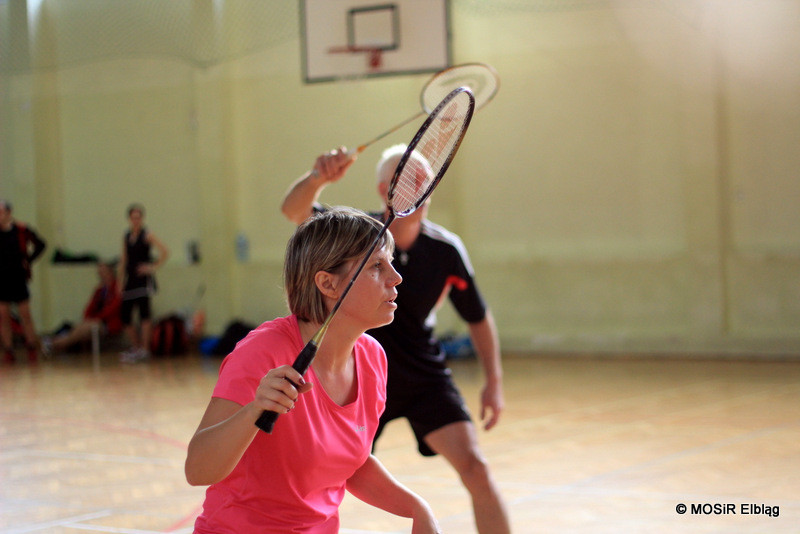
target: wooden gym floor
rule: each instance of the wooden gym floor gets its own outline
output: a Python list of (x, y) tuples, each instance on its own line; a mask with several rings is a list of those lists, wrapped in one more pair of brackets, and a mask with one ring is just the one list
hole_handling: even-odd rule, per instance
[[(497, 429), (480, 435), (481, 445), (506, 500), (516, 533), (800, 533), (800, 360), (758, 361), (647, 357), (561, 357), (507, 357), (505, 361), (507, 410)], [(193, 356), (122, 366), (111, 353), (103, 355), (97, 369), (88, 354), (53, 359), (32, 367), (24, 363), (0, 368), (0, 533), (189, 533), (202, 503), (204, 489), (188, 487), (183, 476), (184, 450), (201, 416), (214, 383), (219, 360)], [(440, 459), (419, 457), (404, 422), (395, 422), (379, 443), (378, 456), (400, 480), (423, 495), (433, 506), (446, 533), (473, 533), (470, 501), (451, 469)], [(409, 522), (373, 509), (348, 496), (342, 508), (342, 533), (410, 533)], [(454, 362), (454, 374), (475, 414), (481, 375), (475, 361)], [(689, 509), (683, 515), (675, 511), (682, 503)]]

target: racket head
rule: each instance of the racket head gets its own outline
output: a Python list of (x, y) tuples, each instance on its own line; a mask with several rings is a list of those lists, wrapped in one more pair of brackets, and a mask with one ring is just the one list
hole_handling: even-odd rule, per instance
[(456, 153), (466, 132), (475, 109), (475, 99), (470, 89), (466, 87), (460, 87), (451, 91), (432, 111), (409, 144), (398, 164), (388, 190), (387, 206), (396, 217), (404, 217), (412, 213), (427, 200), (444, 175)]
[(442, 70), (432, 77), (423, 88), (420, 96), (422, 107), (426, 113), (430, 113), (451, 91), (460, 87), (467, 87), (472, 92), (475, 99), (475, 110), (480, 109), (494, 98), (500, 86), (500, 80), (498, 74), (491, 66), (481, 63), (465, 63)]

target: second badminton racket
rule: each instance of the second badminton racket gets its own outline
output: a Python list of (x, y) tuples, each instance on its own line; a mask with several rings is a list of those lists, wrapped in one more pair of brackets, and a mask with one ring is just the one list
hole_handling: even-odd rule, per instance
[(452, 91), (461, 87), (467, 87), (472, 93), (475, 100), (475, 110), (477, 111), (493, 99), (500, 87), (500, 80), (498, 74), (491, 66), (481, 63), (466, 63), (438, 71), (424, 86), (420, 95), (421, 111), (363, 144), (347, 152), (352, 156), (362, 153), (366, 148), (415, 120), (426, 113), (430, 114), (435, 107)]

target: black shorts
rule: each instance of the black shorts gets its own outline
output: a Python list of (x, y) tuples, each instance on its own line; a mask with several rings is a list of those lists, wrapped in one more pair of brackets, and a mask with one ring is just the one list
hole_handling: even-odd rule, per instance
[(145, 296), (132, 299), (124, 300), (122, 301), (120, 311), (121, 318), (123, 325), (128, 326), (132, 324), (133, 311), (135, 307), (139, 309), (139, 321), (150, 319), (151, 315), (150, 297)]
[(22, 276), (4, 276), (0, 277), (0, 302), (11, 303), (20, 303), (29, 300), (29, 293), (27, 285), (27, 280)]
[(388, 394), (386, 408), (381, 417), (375, 440), (379, 437), (387, 423), (392, 420), (403, 417), (407, 418), (417, 440), (419, 452), (424, 456), (436, 456), (435, 452), (425, 443), (424, 438), (430, 433), (454, 422), (471, 421), (471, 416), (458, 389), (452, 381), (451, 376), (443, 376), (441, 381), (415, 385), (414, 389), (409, 388)]

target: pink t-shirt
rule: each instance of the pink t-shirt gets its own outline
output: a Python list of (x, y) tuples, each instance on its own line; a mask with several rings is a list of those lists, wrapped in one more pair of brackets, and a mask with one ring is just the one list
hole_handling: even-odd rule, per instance
[[(229, 477), (207, 488), (204, 510), (195, 523), (195, 533), (315, 533), (337, 533), (339, 526), (338, 509), (344, 495), (346, 481), (368, 459), (380, 416), (385, 406), (386, 355), (377, 341), (365, 334), (358, 339), (354, 350), (358, 388), (356, 401), (344, 406), (337, 405), (327, 394), (311, 368), (305, 375), (305, 380), (315, 384), (311, 390), (301, 396), (293, 411), (279, 417), (271, 435), (260, 430)], [(264, 323), (249, 334), (223, 361), (213, 396), (245, 405), (253, 400), (259, 381), (271, 368), (292, 363), (303, 347), (296, 317), (290, 316)]]

